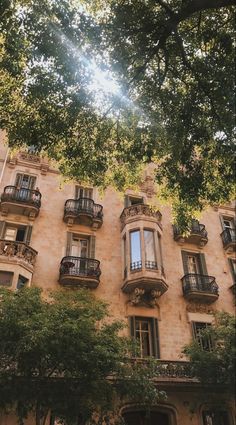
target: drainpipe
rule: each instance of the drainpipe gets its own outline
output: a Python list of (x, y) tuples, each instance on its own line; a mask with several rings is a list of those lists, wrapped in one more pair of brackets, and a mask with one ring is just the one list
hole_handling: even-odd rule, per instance
[(1, 172), (0, 179), (0, 185), (1, 185), (5, 169), (7, 161), (7, 160), (9, 153), (10, 149), (8, 148), (6, 153), (3, 165)]

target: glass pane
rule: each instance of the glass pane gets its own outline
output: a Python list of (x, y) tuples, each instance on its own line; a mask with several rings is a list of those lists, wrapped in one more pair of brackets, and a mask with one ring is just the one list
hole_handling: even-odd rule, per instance
[(130, 236), (131, 248), (131, 262), (137, 262), (141, 261), (141, 255), (140, 236), (140, 232), (139, 230), (137, 231), (131, 232)]
[(149, 230), (144, 230), (145, 251), (145, 260), (147, 261), (151, 261), (155, 262), (156, 260), (155, 253), (154, 236), (154, 232)]

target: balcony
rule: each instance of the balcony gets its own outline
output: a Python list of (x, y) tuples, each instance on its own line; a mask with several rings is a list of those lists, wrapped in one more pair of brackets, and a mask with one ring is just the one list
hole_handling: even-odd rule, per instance
[(193, 244), (201, 247), (206, 245), (208, 241), (207, 232), (204, 224), (200, 224), (197, 220), (193, 220), (192, 223), (190, 233), (187, 237), (183, 236), (179, 230), (177, 226), (173, 226), (174, 238), (174, 240), (182, 244), (185, 242)]
[(79, 224), (92, 227), (93, 229), (97, 229), (101, 227), (103, 222), (103, 208), (100, 204), (95, 204), (93, 200), (88, 198), (80, 198), (78, 199), (68, 199), (65, 204), (64, 211), (64, 220), (68, 225)]
[(120, 218), (121, 224), (121, 228), (123, 229), (125, 225), (133, 222), (139, 220), (147, 221), (151, 221), (156, 223), (161, 221), (161, 217), (162, 217), (161, 213), (158, 211), (153, 210), (150, 206), (143, 204), (136, 204), (125, 208), (124, 209), (121, 214)]
[(67, 256), (62, 259), (60, 267), (60, 275), (59, 280), (60, 284), (64, 286), (83, 287), (94, 289), (98, 287), (101, 272), (100, 267), (100, 263), (98, 260), (86, 258), (70, 256)]
[(22, 242), (11, 241), (7, 240), (0, 239), (0, 263), (6, 263), (15, 265), (19, 265), (31, 272), (33, 272), (34, 266), (36, 259), (37, 253), (34, 249)]
[(166, 281), (163, 267), (158, 267), (157, 262), (153, 261), (146, 261), (143, 265), (141, 260), (136, 262), (130, 263), (130, 267), (125, 269), (124, 278), (124, 283), (121, 290), (125, 293), (130, 294), (130, 301), (132, 305), (142, 305), (150, 307), (155, 307), (158, 298), (167, 291), (168, 287)]
[(18, 188), (15, 186), (5, 186), (3, 194), (2, 192), (1, 198), (0, 209), (3, 215), (7, 215), (9, 213), (24, 215), (28, 216), (32, 220), (38, 216), (41, 204), (41, 194), (38, 190), (34, 190), (22, 188)]
[(206, 303), (210, 303), (215, 302), (218, 298), (218, 286), (215, 281), (215, 277), (205, 275), (190, 273), (183, 276), (182, 280), (183, 292), (185, 298), (190, 301), (194, 301)]
[(221, 234), (221, 236), (223, 244), (224, 249), (228, 252), (226, 253), (231, 253), (235, 251), (236, 245), (236, 234), (235, 229), (230, 228), (226, 228)]

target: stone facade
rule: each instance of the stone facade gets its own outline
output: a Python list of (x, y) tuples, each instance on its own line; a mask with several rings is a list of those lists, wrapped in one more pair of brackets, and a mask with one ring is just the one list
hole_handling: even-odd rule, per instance
[[(93, 245), (93, 258), (99, 261), (101, 274), (96, 272), (95, 266), (84, 262), (87, 272), (86, 278), (79, 276), (75, 283), (71, 278), (72, 261), (64, 260), (65, 266), (62, 273), (69, 287), (73, 285), (91, 287), (95, 294), (109, 303), (111, 314), (116, 318), (129, 323), (131, 318), (143, 318), (152, 320), (157, 319), (159, 339), (158, 356), (163, 364), (168, 363), (169, 372), (163, 378), (158, 378), (160, 385), (168, 392), (168, 401), (157, 407), (156, 411), (161, 412), (164, 419), (160, 419), (160, 425), (216, 425), (208, 419), (203, 420), (203, 411), (212, 410), (219, 407), (228, 414), (228, 420), (221, 425), (234, 425), (233, 405), (226, 395), (215, 389), (202, 389), (199, 384), (183, 373), (176, 373), (176, 365), (185, 360), (181, 353), (183, 346), (192, 339), (192, 322), (211, 323), (213, 312), (223, 310), (233, 313), (234, 309), (232, 262), (234, 246), (229, 249), (223, 246), (221, 234), (223, 219), (233, 219), (234, 213), (232, 206), (217, 207), (209, 209), (203, 214), (200, 220), (205, 226), (208, 239), (206, 244), (192, 243), (186, 238), (174, 240), (170, 207), (162, 206), (155, 198), (155, 190), (151, 177), (147, 176), (138, 193), (126, 192), (131, 197), (140, 197), (140, 202), (146, 204), (151, 202), (157, 208), (149, 213), (146, 207), (136, 207), (137, 198), (128, 213), (129, 206), (124, 204), (124, 198), (110, 187), (102, 197), (97, 189), (93, 189), (93, 202), (103, 206), (102, 222), (97, 226), (91, 225), (92, 221), (85, 221), (86, 213), (81, 215), (81, 220), (63, 220), (65, 202), (69, 199), (75, 199), (75, 183), (65, 184), (55, 167), (45, 159), (41, 159), (32, 154), (19, 153), (10, 158), (6, 145), (0, 144), (0, 193), (4, 193), (5, 186), (15, 186), (17, 175), (25, 175), (33, 177), (34, 187), (42, 195), (40, 208), (37, 214), (27, 214), (27, 208), (19, 208), (29, 199), (20, 193), (15, 201), (9, 200), (7, 207), (1, 208), (1, 221), (4, 225), (0, 238), (3, 242), (3, 250), (0, 254), (0, 282), (14, 289), (23, 283), (42, 287), (45, 291), (61, 287), (59, 280), (60, 263), (63, 257), (76, 257), (70, 246), (68, 252), (68, 235), (75, 239), (75, 251), (78, 247), (78, 238), (86, 240)], [(191, 289), (194, 298), (187, 299), (183, 293), (181, 280), (185, 274), (182, 251), (204, 256), (208, 275), (214, 277), (218, 288), (217, 296), (212, 300), (199, 296), (199, 290)], [(7, 254), (4, 243), (6, 239), (6, 227), (20, 229), (25, 235), (26, 229), (30, 229), (30, 241), (21, 241), (21, 254), (14, 247), (14, 239), (12, 252)], [(140, 264), (131, 270), (131, 262), (130, 232), (140, 230), (141, 245)], [(154, 242), (156, 259), (147, 262), (145, 247), (146, 229), (155, 234)], [(141, 410), (141, 406), (123, 406), (124, 412)], [(207, 391), (214, 395), (215, 403), (207, 405), (208, 400)], [(0, 417), (0, 425), (8, 425), (10, 421), (9, 417)], [(98, 284), (93, 286), (89, 284), (94, 279)], [(28, 245), (33, 253), (33, 260), (30, 256)], [(125, 332), (130, 332), (128, 326)]]

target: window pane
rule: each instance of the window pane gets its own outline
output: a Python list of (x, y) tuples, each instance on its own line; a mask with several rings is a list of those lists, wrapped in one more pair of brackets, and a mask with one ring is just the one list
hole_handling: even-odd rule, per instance
[(154, 237), (154, 232), (149, 230), (144, 230), (145, 251), (145, 260), (155, 262), (156, 260), (155, 252)]
[(140, 231), (138, 230), (139, 231), (134, 231), (130, 233), (131, 252), (131, 263), (137, 262), (141, 262), (141, 255), (140, 236)]
[(12, 272), (0, 271), (0, 285), (3, 286), (11, 286), (14, 273)]
[(149, 320), (142, 319), (136, 319), (135, 335), (140, 349), (140, 355), (142, 358), (145, 357), (150, 356), (152, 355), (151, 342), (151, 333), (150, 324)]

